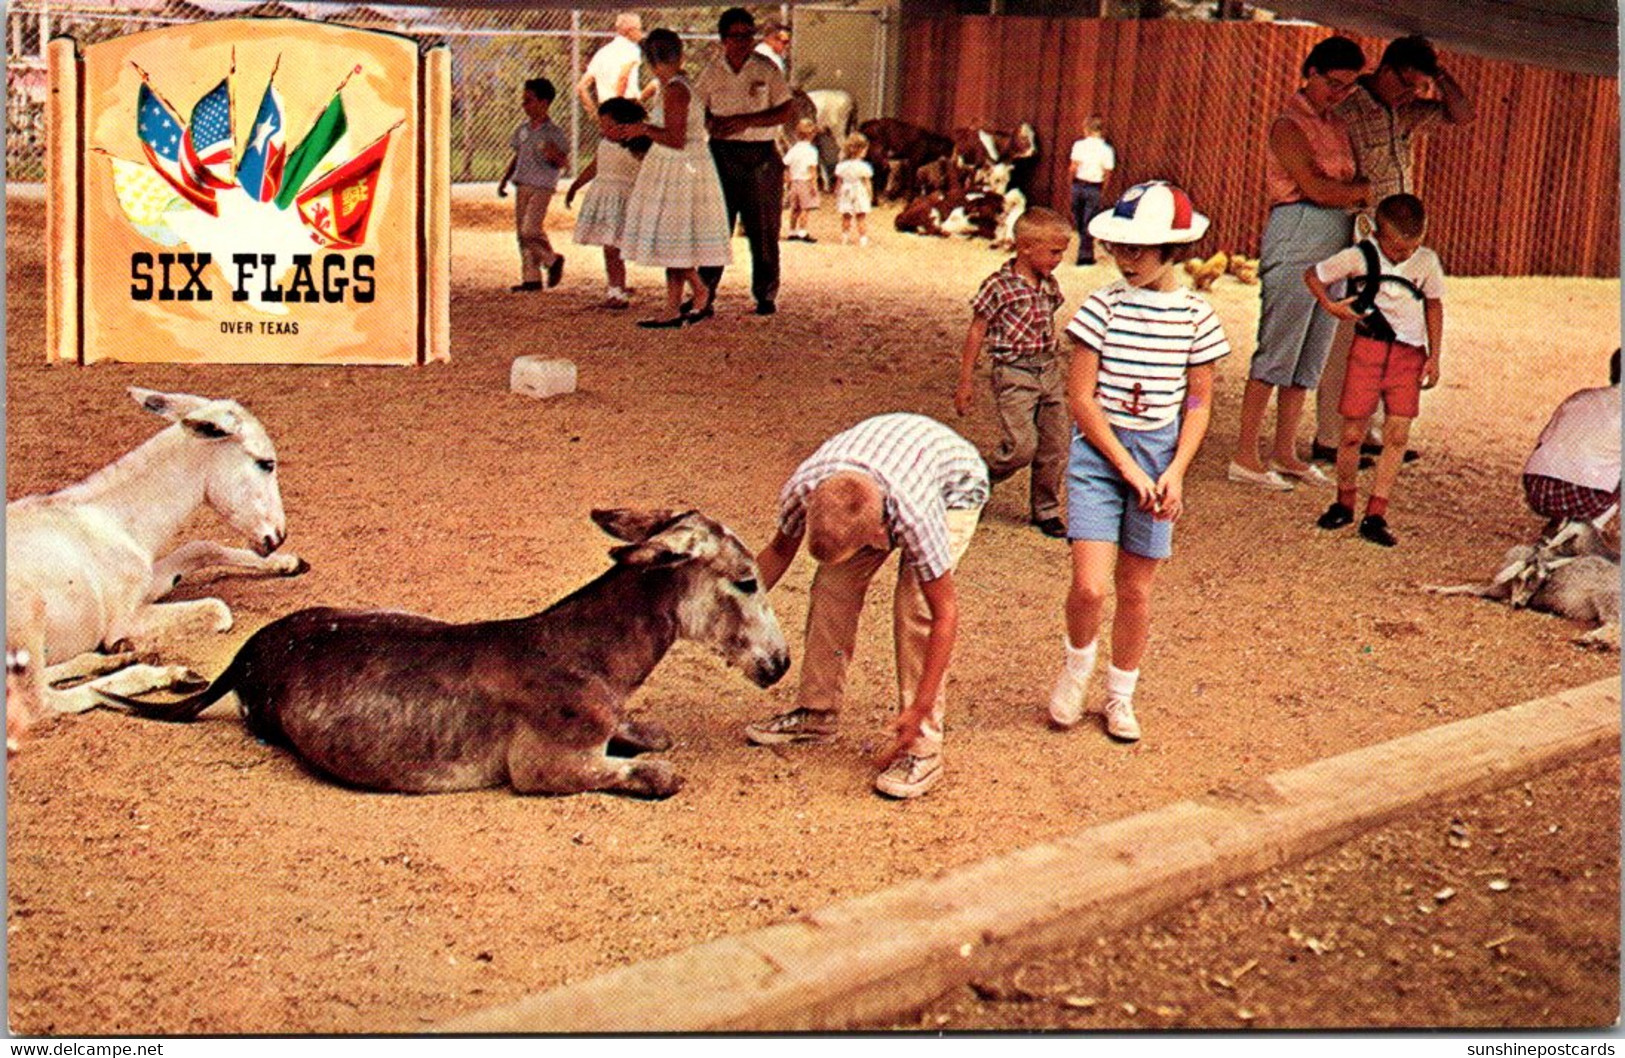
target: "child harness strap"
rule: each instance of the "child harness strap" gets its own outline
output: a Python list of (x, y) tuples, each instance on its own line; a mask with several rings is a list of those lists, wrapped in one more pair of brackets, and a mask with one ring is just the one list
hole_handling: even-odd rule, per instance
[(1350, 288), (1355, 294), (1350, 307), (1363, 318), (1354, 325), (1356, 333), (1376, 340), (1392, 342), (1397, 336), (1387, 318), (1374, 306), (1381, 283), (1398, 284), (1419, 301), (1425, 299), (1421, 289), (1403, 276), (1383, 274), (1377, 248), (1371, 239), (1363, 239), (1356, 244), (1364, 257), (1366, 272), (1349, 280)]

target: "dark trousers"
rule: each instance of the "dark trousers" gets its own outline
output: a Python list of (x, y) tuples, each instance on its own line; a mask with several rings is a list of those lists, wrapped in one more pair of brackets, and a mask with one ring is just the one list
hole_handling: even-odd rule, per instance
[(1074, 180), (1071, 186), (1071, 209), (1075, 226), (1079, 235), (1078, 264), (1094, 263), (1094, 241), (1087, 231), (1090, 220), (1100, 211), (1102, 184)]
[[(776, 302), (779, 284), (779, 238), (784, 188), (784, 167), (774, 143), (712, 139), (710, 145), (725, 199), (731, 233), (737, 220), (742, 220), (752, 259), (752, 292), (758, 303)], [(699, 268), (700, 278), (714, 293), (724, 270), (718, 265)]]

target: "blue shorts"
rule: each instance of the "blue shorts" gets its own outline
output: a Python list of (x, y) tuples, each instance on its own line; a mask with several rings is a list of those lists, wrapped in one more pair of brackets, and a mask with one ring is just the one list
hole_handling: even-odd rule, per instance
[[(1167, 559), (1172, 552), (1173, 521), (1160, 520), (1138, 507), (1136, 494), (1113, 465), (1074, 429), (1067, 473), (1068, 539), (1115, 542), (1124, 550), (1148, 559)], [(1177, 421), (1153, 430), (1131, 430), (1113, 425), (1114, 432), (1134, 460), (1155, 480), (1169, 467), (1176, 450), (1180, 425)]]

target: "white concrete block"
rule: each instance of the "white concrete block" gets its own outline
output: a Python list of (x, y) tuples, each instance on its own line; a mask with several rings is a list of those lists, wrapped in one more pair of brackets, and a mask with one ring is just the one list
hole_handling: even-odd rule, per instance
[(574, 392), (577, 387), (577, 369), (572, 361), (560, 359), (549, 359), (532, 355), (515, 358), (510, 375), (510, 390), (516, 393), (543, 398)]

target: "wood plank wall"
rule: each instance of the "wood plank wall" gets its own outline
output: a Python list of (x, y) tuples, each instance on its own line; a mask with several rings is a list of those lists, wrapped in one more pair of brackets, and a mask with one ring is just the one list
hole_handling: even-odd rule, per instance
[[(1101, 114), (1120, 159), (1108, 196), (1139, 180), (1162, 177), (1183, 184), (1214, 223), (1195, 253), (1222, 249), (1256, 255), (1266, 213), (1263, 179), (1268, 123), (1298, 86), (1302, 59), (1331, 29), (1302, 25), (970, 16), (911, 19), (904, 25), (901, 118), (940, 131), (982, 123), (1007, 130), (1026, 120), (1036, 127), (1044, 154), (1034, 198), (1067, 212), (1069, 149), (1091, 113)], [(1619, 81), (1444, 52), (1441, 59), (1477, 102), (1478, 120), (1462, 128), (1440, 126), (1418, 146), (1417, 181), (1431, 218), (1429, 239), (1452, 274), (1619, 276), (1620, 101)], [(1352, 34), (1374, 65), (1385, 41)]]

